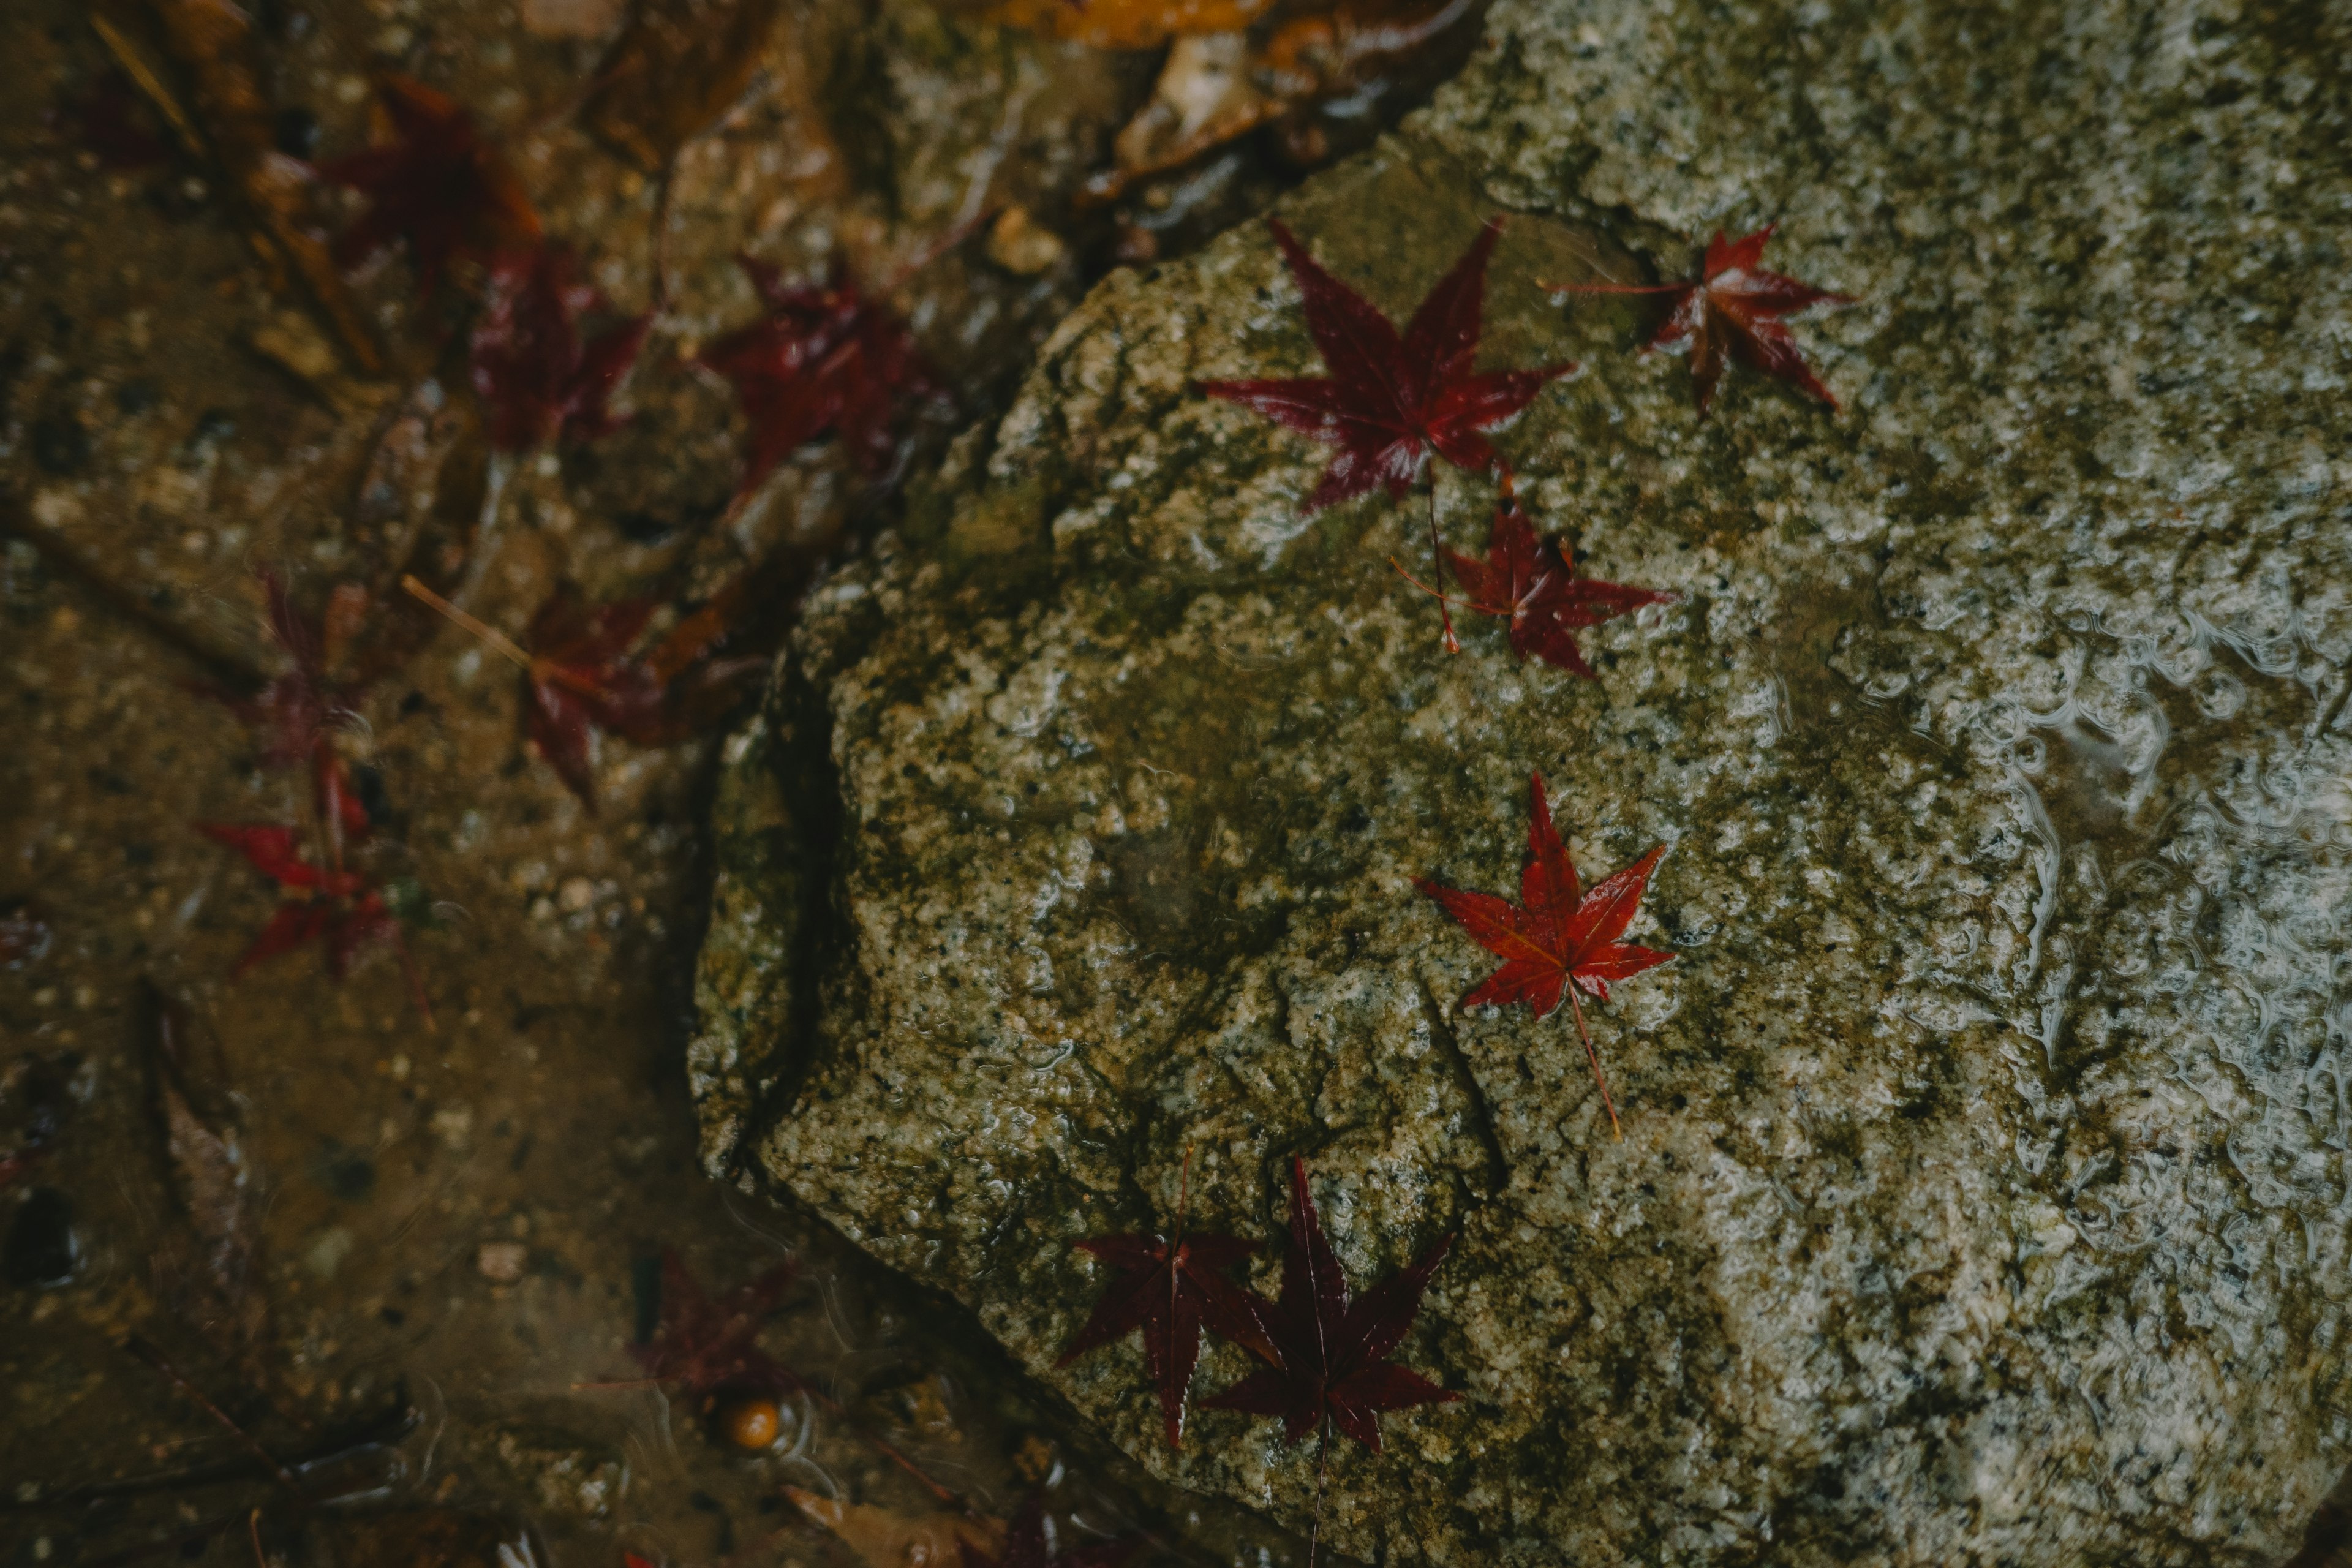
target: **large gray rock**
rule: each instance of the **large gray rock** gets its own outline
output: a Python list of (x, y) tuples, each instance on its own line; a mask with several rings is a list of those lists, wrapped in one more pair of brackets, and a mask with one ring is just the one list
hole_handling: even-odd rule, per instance
[[(1576, 533), (1593, 574), (1685, 595), (1588, 637), (1597, 683), (1514, 661), (1491, 621), (1443, 655), (1432, 607), (1385, 564), (1426, 559), (1419, 502), (1299, 515), (1325, 451), (1190, 387), (1196, 377), (1314, 373), (1294, 290), (1258, 226), (1181, 266), (1108, 280), (1059, 331), (1011, 416), (978, 434), (905, 531), (820, 592), (765, 721), (736, 744), (695, 1068), (715, 1163), (740, 1156), (888, 1263), (954, 1296), (1086, 1417), (1158, 1472), (1307, 1525), (1317, 1463), (1267, 1421), (1196, 1413), (1181, 1456), (1166, 1451), (1134, 1343), (1053, 1368), (1102, 1281), (1074, 1240), (1170, 1221), (1186, 1150), (1195, 1223), (1271, 1237), (1286, 1156), (1307, 1153), (1343, 1258), (1360, 1283), (1459, 1231), (1404, 1354), (1465, 1398), (1386, 1420), (1387, 1453), (1333, 1450), (1325, 1538), (1366, 1558), (1423, 1563), (2263, 1563), (2283, 1555), (2351, 1450), (2345, 917), (2352, 911), (2352, 516), (2345, 486), (2352, 6), (2172, 0), (1936, 5), (1911, 0), (1501, 0), (1480, 59), (1396, 141), (1310, 185), (1286, 214), (1330, 264), (1401, 317), (1492, 209), (1517, 213), (1493, 268), (1491, 363), (1570, 352), (1588, 363), (1505, 436), (1539, 521)], [(1634, 937), (1682, 954), (1591, 1012), (1626, 1123), (1614, 1143), (1569, 1021), (1453, 1006), (1492, 963), (1409, 879), (1512, 888), (1535, 769), (1589, 875), (1670, 846)], [(1622, 243), (1681, 272), (1692, 237), (1777, 220), (1773, 264), (1862, 301), (1801, 323), (1843, 416), (1735, 369), (1703, 424), (1682, 362), (1635, 357), (1641, 323), (1621, 301), (1555, 309), (1534, 286)], [(1482, 545), (1491, 483), (1447, 471), (1436, 492), (1453, 542)], [(1242, 1371), (1229, 1348), (1203, 1364), (1204, 1394)]]

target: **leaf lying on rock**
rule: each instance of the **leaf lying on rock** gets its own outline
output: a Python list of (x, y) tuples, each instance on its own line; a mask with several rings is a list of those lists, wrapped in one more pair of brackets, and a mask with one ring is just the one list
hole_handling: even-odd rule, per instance
[(601, 290), (577, 278), (575, 261), (566, 247), (548, 243), (525, 251), (502, 253), (492, 261), (469, 343), (471, 381), (487, 411), (489, 438), (500, 451), (523, 451), (549, 445), (562, 437), (593, 441), (618, 426), (606, 404), (637, 356), (652, 322), (650, 312), (625, 318), (584, 340), (579, 327), (583, 317), (609, 310)]
[(1379, 1414), (1460, 1398), (1422, 1374), (1388, 1360), (1413, 1324), (1429, 1279), (1449, 1252), (1453, 1238), (1443, 1239), (1412, 1265), (1360, 1295), (1353, 1297), (1313, 1204), (1303, 1159), (1293, 1156), (1290, 1225), (1278, 1300), (1255, 1304), (1272, 1352), (1259, 1352), (1271, 1363), (1203, 1405), (1282, 1417), (1288, 1444), (1319, 1428), (1334, 1427), (1377, 1453), (1380, 1449)]
[(1611, 283), (1545, 285), (1555, 292), (1670, 295), (1673, 308), (1644, 350), (1658, 353), (1688, 344), (1698, 414), (1706, 416), (1727, 354), (1836, 408), (1837, 400), (1811, 368), (1782, 319), (1812, 305), (1852, 303), (1853, 297), (1819, 289), (1760, 267), (1761, 253), (1778, 225), (1769, 225), (1732, 242), (1718, 230), (1708, 244), (1699, 277), (1681, 283), (1644, 286)]
[(386, 75), (377, 81), (377, 97), (393, 128), (394, 140), (327, 163), (319, 169), (321, 178), (362, 191), (370, 198), (370, 209), (337, 239), (332, 255), (341, 265), (354, 266), (399, 241), (406, 244), (422, 296), (430, 294), (454, 258), (532, 247), (541, 238), (541, 224), (518, 177), (499, 151), (480, 138), (470, 114), (446, 95), (403, 75)]
[(1197, 1364), (1203, 1328), (1275, 1359), (1247, 1291), (1223, 1273), (1255, 1252), (1255, 1245), (1226, 1235), (1185, 1234), (1181, 1197), (1174, 1238), (1127, 1233), (1082, 1240), (1075, 1245), (1120, 1271), (1055, 1364), (1066, 1365), (1090, 1351), (1140, 1329), (1147, 1371), (1157, 1390), (1170, 1447), (1179, 1448), (1188, 1389)]
[(1323, 268), (1279, 219), (1269, 224), (1301, 291), (1303, 315), (1329, 373), (1326, 377), (1203, 382), (1199, 389), (1209, 396), (1237, 402), (1314, 439), (1341, 447), (1303, 507), (1309, 513), (1384, 485), (1392, 496), (1402, 497), (1432, 452), (1469, 471), (1485, 472), (1497, 466), (1500, 458), (1484, 434), (1518, 415), (1548, 382), (1575, 370), (1571, 363), (1525, 370), (1479, 372), (1475, 368), (1482, 324), (1486, 266), (1503, 229), (1500, 218), (1490, 221), (1455, 265), (1428, 293), (1402, 333), (1362, 296)]
[(1551, 819), (1541, 775), (1531, 775), (1528, 843), (1518, 908), (1498, 896), (1452, 889), (1421, 878), (1414, 884), (1504, 964), (1462, 998), (1461, 1006), (1528, 1005), (1538, 1019), (1557, 1010), (1564, 997), (1569, 1001), (1615, 1132), (1618, 1120), (1577, 998), (1580, 990), (1606, 1002), (1611, 983), (1628, 979), (1676, 956), (1622, 941), (1664, 847), (1584, 890)]
[(1576, 641), (1575, 633), (1653, 605), (1674, 602), (1675, 594), (1578, 577), (1568, 557), (1553, 541), (1538, 540), (1507, 475), (1485, 561), (1448, 550), (1446, 553), (1467, 597), (1455, 599), (1415, 581), (1414, 586), (1459, 607), (1508, 621), (1511, 649), (1521, 660), (1533, 657), (1590, 680), (1597, 679)]

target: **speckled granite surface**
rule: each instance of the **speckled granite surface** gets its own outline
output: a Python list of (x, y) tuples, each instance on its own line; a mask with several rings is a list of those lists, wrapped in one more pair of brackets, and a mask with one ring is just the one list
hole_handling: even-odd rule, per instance
[[(1422, 510), (1376, 500), (1301, 519), (1324, 451), (1189, 387), (1196, 378), (1314, 371), (1291, 287), (1262, 227), (1232, 234), (1190, 264), (1108, 280), (1061, 329), (1010, 416), (970, 437), (901, 534), (822, 590), (765, 722), (735, 742), (695, 1073), (714, 1163), (740, 1157), (887, 1261), (954, 1296), (1087, 1419), (1162, 1473), (1306, 1524), (1316, 1466), (1269, 1422), (1198, 1414), (1181, 1458), (1166, 1451), (1133, 1344), (1052, 1370), (1100, 1283), (1073, 1240), (1168, 1221), (1186, 1148), (1198, 1222), (1270, 1236), (1282, 1215), (1278, 1163), (1305, 1152), (1344, 1259), (1363, 1279), (1459, 1230), (1405, 1353), (1465, 1398), (1391, 1419), (1385, 1456), (1334, 1449), (1326, 1538), (1367, 1559), (1430, 1563), (2262, 1563), (2283, 1557), (2352, 1448), (2347, 1374), (2347, 915), (2352, 915), (2352, 512), (2345, 445), (2352, 6), (2203, 4), (1502, 3), (1479, 60), (1397, 140), (1309, 185), (1285, 212), (1327, 262), (1401, 317), (1491, 210), (1516, 214), (1492, 272), (1490, 363), (1569, 352), (1587, 363), (1503, 436), (1541, 525), (1574, 532), (1590, 572), (1685, 595), (1587, 637), (1598, 682), (1514, 662), (1491, 622), (1444, 656), (1433, 611), (1385, 563), (1422, 555)], [(1670, 846), (1633, 937), (1682, 953), (1593, 1015), (1627, 1129), (1613, 1144), (1570, 1024), (1451, 1006), (1491, 965), (1408, 879), (1508, 888), (1536, 769), (1587, 873)], [(1770, 263), (1863, 301), (1797, 327), (1847, 410), (1837, 417), (1736, 369), (1701, 425), (1681, 361), (1635, 357), (1643, 318), (1624, 301), (1551, 305), (1538, 279), (1686, 268), (1693, 237), (1780, 220)], [(1452, 542), (1481, 545), (1491, 485), (1448, 471), (1435, 493)], [(1240, 1371), (1224, 1349), (1203, 1363), (1202, 1394)]]

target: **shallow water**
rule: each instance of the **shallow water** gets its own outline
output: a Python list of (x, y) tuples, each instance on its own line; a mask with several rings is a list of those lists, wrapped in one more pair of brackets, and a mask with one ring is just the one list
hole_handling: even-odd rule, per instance
[[(867, 279), (913, 262), (898, 299), (956, 398), (914, 421), (906, 462), (917, 475), (959, 423), (999, 403), (1039, 336), (1118, 257), (1172, 253), (1261, 205), (1298, 173), (1253, 143), (1086, 216), (1069, 200), (1150, 86), (1154, 60), (946, 23), (922, 4), (796, 7), (731, 110), (680, 153), (669, 187), (584, 135), (572, 113), (621, 16), (616, 3), (261, 5), (249, 42), (285, 148), (328, 158), (366, 142), (372, 70), (414, 74), (467, 103), (618, 314), (648, 307), (658, 261), (671, 293), (629, 387), (630, 425), (598, 447), (497, 459), (467, 483), (453, 310), (421, 302), (398, 255), (359, 268), (352, 293), (391, 367), (361, 375), (289, 284), (256, 261), (225, 180), (120, 81), (82, 6), (37, 0), (0, 17), (0, 1155), (25, 1154), (0, 1194), (1, 1562), (537, 1563), (850, 1563), (860, 1552), (801, 1514), (783, 1489), (884, 1510), (914, 1533), (866, 1542), (866, 1561), (937, 1562), (964, 1518), (1003, 1518), (1041, 1486), (1063, 1544), (1141, 1529), (1167, 1561), (1280, 1563), (1297, 1544), (1247, 1522), (1202, 1515), (1070, 1439), (965, 1328), (817, 1226), (706, 1177), (678, 1060), (706, 885), (702, 826), (717, 742), (601, 747), (593, 814), (520, 742), (515, 671), (450, 626), (374, 678), (332, 738), (375, 822), (352, 864), (393, 890), (430, 1018), (388, 950), (334, 984), (316, 942), (231, 975), (276, 904), (273, 886), (194, 824), (314, 823), (304, 785), (208, 688), (280, 670), (255, 573), (276, 571), (311, 616), (339, 583), (370, 584), (380, 624), (409, 541), (456, 550), (453, 587), (484, 622), (517, 634), (558, 581), (688, 605), (761, 556), (870, 528), (891, 505), (830, 445), (803, 450), (745, 506), (728, 507), (741, 431), (728, 388), (685, 362), (757, 308), (731, 258), (747, 249), (806, 279), (839, 253)], [(629, 1350), (656, 1325), (664, 1249), (719, 1292), (790, 1258), (800, 1272), (759, 1343), (817, 1390), (782, 1401), (774, 1441), (754, 1452), (726, 1442), (698, 1398), (646, 1384)], [(206, 1190), (169, 1128), (153, 1053), (157, 999), (189, 1015), (185, 1095), (219, 1158)], [(1058, 260), (993, 263), (982, 237), (922, 263), (961, 224), (1012, 203), (1059, 235)], [(306, 196), (331, 226), (357, 207)]]

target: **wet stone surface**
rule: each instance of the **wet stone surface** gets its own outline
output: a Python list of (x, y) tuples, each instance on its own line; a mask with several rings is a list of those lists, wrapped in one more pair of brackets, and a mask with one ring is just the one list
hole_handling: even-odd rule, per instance
[[(1539, 525), (1574, 534), (1587, 572), (1683, 595), (1586, 637), (1597, 682), (1514, 661), (1490, 621), (1443, 654), (1433, 608), (1385, 564), (1425, 559), (1420, 499), (1299, 515), (1326, 451), (1191, 389), (1198, 378), (1315, 373), (1294, 289), (1257, 226), (1156, 272), (1114, 275), (1061, 327), (1009, 415), (971, 435), (903, 529), (824, 587), (759, 723), (730, 745), (694, 1073), (708, 1161), (790, 1190), (876, 1258), (956, 1297), (1034, 1373), (1154, 1471), (1307, 1526), (1317, 1464), (1268, 1422), (1196, 1411), (1181, 1457), (1167, 1450), (1134, 1343), (1054, 1368), (1103, 1281), (1074, 1240), (1170, 1223), (1188, 1149), (1194, 1223), (1256, 1237), (1280, 1224), (1283, 1163), (1304, 1152), (1350, 1275), (1371, 1279), (1458, 1231), (1403, 1355), (1465, 1397), (1386, 1421), (1387, 1453), (1333, 1448), (1324, 1539), (1366, 1559), (1444, 1564), (2281, 1561), (2352, 1450), (2346, 1415), (2345, 912), (2352, 901), (2352, 531), (2343, 447), (2347, 14), (2340, 5), (1504, 3), (1470, 70), (1376, 153), (1312, 182), (1284, 210), (1328, 265), (1401, 316), (1492, 210), (1516, 214), (1492, 269), (1487, 363), (1585, 361), (1503, 437)], [(1626, 1124), (1614, 1143), (1569, 1021), (1453, 1007), (1491, 964), (1409, 880), (1510, 888), (1534, 770), (1589, 877), (1668, 846), (1633, 938), (1681, 954), (1590, 1012)], [(1799, 322), (1842, 416), (1735, 367), (1703, 424), (1682, 361), (1633, 354), (1656, 321), (1638, 298), (1550, 303), (1538, 280), (1681, 274), (1694, 237), (1780, 222), (1769, 263), (1861, 301)], [(1458, 548), (1484, 542), (1491, 484), (1442, 472), (1434, 505)], [(1200, 1392), (1244, 1370), (1213, 1348)]]

